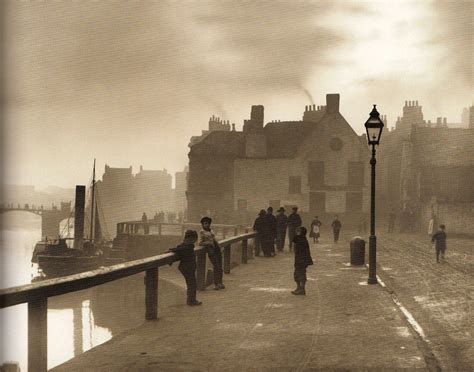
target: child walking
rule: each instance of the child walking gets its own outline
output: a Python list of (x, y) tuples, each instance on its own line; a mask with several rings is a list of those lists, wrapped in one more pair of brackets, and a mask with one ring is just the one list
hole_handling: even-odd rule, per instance
[(307, 280), (306, 273), (306, 269), (308, 265), (313, 265), (313, 261), (311, 255), (308, 241), (306, 237), (307, 231), (305, 227), (301, 226), (296, 229), (296, 235), (293, 240), (294, 246), (295, 261), (294, 264), (295, 269), (294, 272), (294, 279), (297, 285), (296, 290), (290, 292), (295, 295), (305, 295), (305, 284)]
[(183, 243), (174, 248), (169, 249), (169, 251), (176, 253), (180, 262), (178, 267), (185, 279), (187, 286), (187, 305), (192, 306), (197, 306), (202, 304), (202, 302), (196, 300), (196, 294), (197, 287), (196, 276), (196, 259), (194, 251), (195, 243), (198, 238), (197, 232), (192, 230), (186, 230)]
[(441, 252), (441, 256), (443, 263), (444, 261), (445, 253), (447, 246), (446, 247), (446, 242), (447, 236), (445, 230), (445, 226), (446, 225), (443, 224), (439, 225), (439, 230), (432, 236), (431, 243), (435, 243), (436, 255), (436, 262), (438, 263), (440, 262), (439, 257)]

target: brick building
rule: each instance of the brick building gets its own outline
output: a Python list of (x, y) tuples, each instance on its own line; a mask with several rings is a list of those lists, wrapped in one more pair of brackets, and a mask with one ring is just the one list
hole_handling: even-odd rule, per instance
[(382, 135), (382, 141), (379, 151), (380, 176), (378, 178), (378, 194), (381, 198), (379, 205), (384, 205), (385, 209), (381, 212), (387, 211), (391, 205), (399, 212), (399, 222), (403, 222), (404, 211), (414, 210), (416, 218), (415, 225), (417, 231), (426, 231), (432, 213), (436, 214), (440, 223), (445, 223), (451, 232), (474, 234), (474, 106), (469, 109), (469, 127), (460, 128), (457, 123), (449, 123), (446, 118), (437, 118), (436, 122), (426, 121), (423, 117), (422, 108), (417, 101), (406, 101), (403, 110), (403, 116), (398, 118), (396, 125), (391, 131)]
[(250, 119), (244, 122), (243, 131), (214, 131), (209, 133), (202, 140), (191, 145), (189, 156), (189, 173), (187, 197), (189, 218), (197, 221), (201, 215), (210, 213), (222, 221), (246, 222), (254, 219), (258, 210), (270, 205), (276, 208), (284, 205), (287, 209), (296, 204), (304, 215), (317, 214), (325, 220), (336, 213), (347, 222), (358, 219), (367, 208), (367, 174), (369, 154), (365, 138), (356, 134), (339, 111), (340, 95), (328, 93), (326, 106), (306, 106), (302, 121), (280, 121), (264, 124), (264, 106), (252, 106)]

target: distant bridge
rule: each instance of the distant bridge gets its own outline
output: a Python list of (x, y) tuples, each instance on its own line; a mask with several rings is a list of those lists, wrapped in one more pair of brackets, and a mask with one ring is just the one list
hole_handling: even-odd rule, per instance
[(71, 202), (61, 202), (60, 210), (52, 204), (52, 209), (45, 209), (41, 206), (42, 207), (30, 207), (29, 204), (25, 204), (22, 209), (21, 204), (14, 208), (14, 203), (9, 206), (2, 205), (0, 208), (0, 214), (8, 212), (15, 211), (29, 212), (38, 215), (42, 217), (42, 237), (57, 237), (59, 234), (59, 225), (61, 221), (67, 218), (71, 215)]

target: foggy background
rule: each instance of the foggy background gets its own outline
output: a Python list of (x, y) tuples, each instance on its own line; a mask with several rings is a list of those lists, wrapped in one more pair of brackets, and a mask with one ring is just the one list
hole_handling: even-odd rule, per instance
[(449, 122), (460, 122), (462, 109), (473, 104), (473, 1), (362, 2), (358, 1), (296, 2), (191, 2), (140, 1), (100, 2), (85, 1), (39, 2), (4, 1), (4, 81), (2, 145), (4, 149), (3, 183), (70, 187), (90, 180), (93, 157), (98, 158), (99, 176), (105, 163), (115, 167), (142, 166), (146, 169), (166, 169), (172, 174), (187, 165), (188, 139), (206, 129), (209, 116), (215, 114), (233, 123), (241, 130), (243, 119), (249, 118), (251, 104), (265, 105), (265, 122), (273, 120), (300, 120), (306, 104), (324, 105), (326, 93), (341, 93), (341, 113), (359, 134), (374, 102), (378, 104), (379, 111), (388, 116), (389, 127), (393, 126), (406, 100), (418, 100), (427, 120), (446, 115)]

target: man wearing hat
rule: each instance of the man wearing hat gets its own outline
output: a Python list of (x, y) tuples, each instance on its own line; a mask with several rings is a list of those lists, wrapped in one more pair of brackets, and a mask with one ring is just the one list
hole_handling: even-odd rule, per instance
[(210, 227), (212, 222), (212, 218), (205, 216), (201, 220), (202, 229), (199, 234), (200, 237), (199, 246), (204, 246), (207, 250), (209, 259), (213, 265), (215, 290), (224, 289), (223, 280), (222, 257), (221, 249), (217, 241), (213, 232)]
[(276, 221), (277, 236), (276, 238), (277, 246), (277, 250), (281, 253), (284, 249), (285, 240), (286, 236), (286, 231), (288, 222), (288, 218), (285, 214), (285, 209), (282, 207), (280, 207), (277, 212)]
[(277, 223), (276, 218), (273, 214), (273, 206), (272, 208), (271, 206), (267, 208), (267, 217), (269, 226), (271, 233), (271, 245), (269, 245), (270, 250), (270, 254), (273, 256), (276, 254), (275, 249), (275, 242), (277, 234)]
[(296, 206), (292, 208), (292, 213), (289, 215), (288, 220), (288, 227), (289, 241), (289, 245), (290, 253), (293, 249), (293, 241), (296, 234), (296, 229), (302, 225), (302, 221), (301, 218), (297, 212), (298, 210), (298, 206), (297, 208)]
[[(253, 230), (257, 231), (260, 244), (265, 257), (272, 257), (272, 253), (271, 248), (273, 244), (273, 235), (271, 227), (269, 220), (267, 216), (267, 212), (263, 209), (260, 211), (258, 216), (254, 223)], [(256, 250), (256, 256), (260, 255), (258, 250)]]
[(186, 230), (183, 243), (174, 248), (169, 249), (170, 252), (176, 253), (180, 262), (178, 268), (184, 277), (187, 285), (187, 304), (190, 306), (197, 306), (203, 304), (196, 299), (196, 291), (197, 287), (196, 276), (196, 259), (194, 251), (194, 244), (197, 240), (198, 236), (197, 232), (192, 230)]

